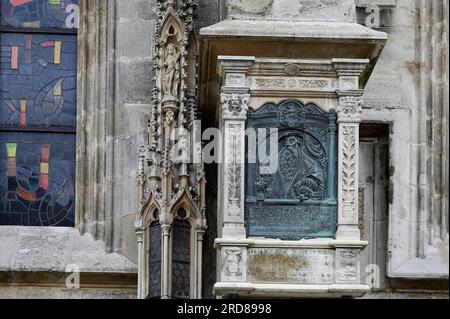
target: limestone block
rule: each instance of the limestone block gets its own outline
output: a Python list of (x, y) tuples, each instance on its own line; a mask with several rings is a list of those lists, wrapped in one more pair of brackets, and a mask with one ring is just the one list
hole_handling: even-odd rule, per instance
[[(81, 236), (77, 230), (72, 228), (40, 227), (26, 227), (2, 226), (0, 236), (0, 272), (7, 272), (11, 271), (20, 272), (59, 272), (64, 273), (68, 265), (77, 265), (82, 272), (133, 273), (137, 271), (137, 266), (123, 256), (116, 253), (105, 253), (105, 244), (100, 241), (96, 241), (88, 234)], [(9, 253), (3, 254), (4, 251)]]
[(354, 22), (355, 18), (355, 8), (352, 0), (264, 0), (254, 1), (232, 0), (225, 0), (226, 18), (235, 19), (253, 19), (276, 20), (288, 20), (305, 21), (309, 20), (320, 21), (331, 21)]

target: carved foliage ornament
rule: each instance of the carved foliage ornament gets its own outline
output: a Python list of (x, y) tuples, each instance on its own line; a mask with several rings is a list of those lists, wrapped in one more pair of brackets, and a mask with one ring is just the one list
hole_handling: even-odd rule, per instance
[(360, 116), (362, 111), (363, 101), (362, 99), (351, 96), (348, 96), (339, 98), (338, 115), (340, 119), (360, 120)]
[(227, 147), (226, 170), (228, 189), (228, 213), (231, 215), (239, 216), (241, 211), (241, 183), (243, 176), (242, 172), (243, 164), (241, 150), (242, 145), (241, 132), (244, 128), (239, 125), (230, 125), (227, 129)]
[(248, 111), (249, 107), (250, 95), (248, 94), (232, 94), (222, 93), (221, 96), (221, 102), (224, 116), (245, 117)]
[(342, 185), (344, 209), (344, 214), (353, 213), (356, 208), (357, 184), (356, 177), (357, 179), (357, 145), (356, 126), (345, 126), (342, 128), (343, 132), (343, 139), (342, 143), (343, 147), (342, 176)]

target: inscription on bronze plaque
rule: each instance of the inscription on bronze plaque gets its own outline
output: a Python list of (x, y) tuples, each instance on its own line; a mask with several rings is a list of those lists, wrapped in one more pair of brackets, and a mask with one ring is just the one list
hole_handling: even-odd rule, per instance
[(249, 250), (248, 254), (249, 268), (249, 281), (255, 283), (278, 283), (301, 284), (333, 284), (333, 273), (334, 251), (327, 249), (291, 249), (269, 248), (254, 248)]

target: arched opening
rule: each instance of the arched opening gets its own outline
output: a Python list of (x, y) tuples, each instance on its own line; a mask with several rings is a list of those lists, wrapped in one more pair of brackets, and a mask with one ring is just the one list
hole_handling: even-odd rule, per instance
[(155, 210), (153, 214), (153, 219), (150, 223), (147, 230), (147, 241), (148, 245), (147, 247), (148, 269), (147, 268), (148, 274), (147, 276), (148, 280), (148, 292), (147, 299), (157, 299), (161, 298), (161, 253), (162, 255), (161, 246), (161, 240), (162, 236), (161, 231), (161, 226), (159, 220), (159, 211)]
[(189, 299), (191, 296), (191, 239), (192, 228), (191, 224), (188, 220), (189, 216), (187, 212), (184, 208), (179, 208), (175, 217), (172, 228), (172, 298), (177, 299)]

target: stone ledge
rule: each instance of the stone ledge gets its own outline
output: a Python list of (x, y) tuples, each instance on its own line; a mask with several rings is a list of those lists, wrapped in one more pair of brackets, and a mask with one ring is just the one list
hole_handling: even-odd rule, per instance
[(415, 258), (406, 261), (400, 265), (400, 266), (389, 271), (388, 277), (392, 278), (413, 279), (449, 279), (449, 274), (448, 261), (446, 264), (442, 262), (436, 262), (436, 260), (431, 258), (423, 259)]
[(117, 253), (108, 254), (105, 250), (105, 246), (104, 242), (95, 240), (92, 236), (88, 234), (81, 236), (78, 230), (74, 228), (40, 227), (30, 227), (0, 226), (0, 272), (55, 272), (64, 273), (68, 265), (76, 265), (82, 273), (137, 273), (137, 266), (125, 257)]
[[(70, 273), (48, 272), (0, 272), (0, 287), (6, 287), (10, 286), (19, 287), (42, 287), (66, 289), (66, 281)], [(80, 289), (124, 289), (137, 290), (137, 273), (117, 273), (80, 273)]]
[(377, 6), (389, 6), (393, 7), (397, 6), (397, 0), (355, 0), (355, 5), (358, 7)]
[(387, 33), (373, 30), (355, 23), (335, 22), (315, 22), (271, 21), (249, 20), (225, 20), (214, 25), (200, 29), (200, 37), (229, 37), (252, 38), (283, 38), (291, 40), (318, 41), (326, 40), (347, 41), (351, 40), (358, 41), (364, 40), (385, 42), (388, 38)]
[(340, 248), (363, 248), (369, 245), (367, 241), (342, 240), (328, 239), (317, 239), (294, 241), (286, 241), (274, 239), (240, 239), (220, 238), (215, 240), (215, 247), (216, 249), (222, 246), (243, 246), (259, 248), (321, 248), (325, 249)]
[(236, 295), (242, 297), (276, 297), (280, 298), (284, 297), (295, 298), (329, 298), (348, 297), (357, 298), (362, 296), (370, 290), (368, 286), (364, 285), (341, 285), (337, 284), (331, 285), (302, 285), (280, 284), (264, 284), (242, 283), (229, 283), (219, 282), (214, 287), (214, 293), (219, 296)]
[(62, 287), (39, 286), (33, 285), (14, 285), (8, 286), (0, 285), (0, 299), (40, 299), (38, 300), (47, 299), (92, 299), (136, 299), (136, 288), (121, 287), (113, 288), (108, 287), (94, 288), (69, 289)]

